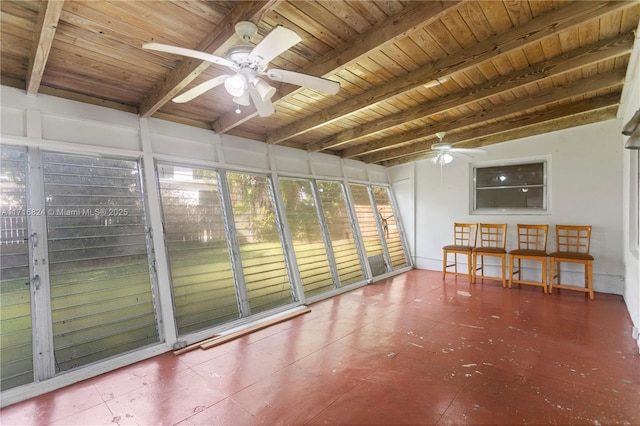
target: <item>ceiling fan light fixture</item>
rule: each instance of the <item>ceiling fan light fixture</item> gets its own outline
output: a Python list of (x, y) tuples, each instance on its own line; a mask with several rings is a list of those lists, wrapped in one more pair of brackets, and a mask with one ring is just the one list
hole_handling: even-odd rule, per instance
[(240, 74), (235, 74), (235, 75), (226, 79), (224, 83), (226, 91), (231, 95), (235, 97), (241, 97), (245, 91), (246, 85), (246, 79)]
[(451, 163), (453, 159), (453, 156), (447, 153), (442, 153), (433, 158), (432, 160), (434, 164), (442, 166)]
[(245, 90), (240, 96), (237, 96), (233, 98), (233, 100), (236, 104), (244, 106), (249, 106), (250, 104), (250, 97), (248, 91)]
[(234, 28), (236, 33), (244, 40), (242, 41), (248, 41), (252, 39), (256, 35), (257, 31), (257, 26), (253, 23), (249, 21), (241, 21), (236, 24)]
[(265, 102), (271, 99), (277, 90), (265, 81), (261, 79), (257, 78), (252, 83), (259, 95), (263, 102)]

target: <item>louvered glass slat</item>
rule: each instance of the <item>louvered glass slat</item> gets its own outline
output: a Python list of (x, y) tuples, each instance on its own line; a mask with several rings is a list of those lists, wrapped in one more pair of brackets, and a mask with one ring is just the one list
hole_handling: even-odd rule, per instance
[(148, 261), (142, 193), (140, 187), (138, 164), (134, 161), (46, 152), (42, 155), (46, 202), (54, 351), (57, 372), (65, 371), (157, 342), (159, 338), (157, 328)]
[(239, 240), (240, 254), (243, 271), (251, 312), (255, 313), (292, 303), (294, 299), (278, 229), (278, 224), (274, 209), (273, 199), (267, 178), (263, 176), (235, 173), (228, 173), (228, 181), (235, 226)]
[(199, 331), (240, 317), (235, 286), (228, 248), (217, 177), (214, 171), (160, 164), (158, 168), (158, 174), (164, 219), (165, 238), (169, 259), (175, 315), (179, 334)]
[(317, 184), (324, 215), (332, 245), (332, 247), (341, 286), (343, 286), (364, 280), (364, 274), (355, 243), (348, 214), (347, 206), (342, 184), (337, 182), (325, 181), (319, 181)]
[(29, 260), (28, 233), (26, 211), (27, 207), (26, 184), (26, 153), (24, 149), (2, 146), (0, 150), (0, 268), (0, 376), (2, 391), (33, 381), (32, 319), (31, 308), (31, 298), (29, 282)]
[(404, 250), (401, 241), (397, 223), (391, 203), (388, 188), (377, 186), (372, 187), (378, 211), (383, 228), (383, 232), (393, 269), (398, 269), (408, 265)]
[(370, 199), (367, 186), (358, 184), (350, 184), (350, 189), (352, 196), (356, 215), (365, 247), (367, 258), (374, 276), (380, 275), (388, 271), (384, 258), (380, 232), (379, 233), (376, 217), (380, 212), (374, 212)]
[(310, 296), (320, 294), (334, 289), (334, 284), (324, 243), (310, 181), (299, 179), (289, 179), (281, 178), (280, 183), (287, 220), (292, 236), (295, 256), (300, 274), (305, 295)]

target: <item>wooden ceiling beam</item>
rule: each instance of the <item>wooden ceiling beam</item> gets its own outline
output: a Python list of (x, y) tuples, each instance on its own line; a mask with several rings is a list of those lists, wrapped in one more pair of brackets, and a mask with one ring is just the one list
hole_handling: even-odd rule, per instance
[[(573, 117), (574, 122), (583, 114), (596, 110), (606, 109), (618, 106), (620, 99), (620, 92), (615, 92), (603, 96), (587, 99), (568, 105), (557, 106), (543, 111), (537, 111), (500, 120), (486, 126), (469, 128), (461, 131), (452, 132), (447, 135), (447, 142), (458, 148), (478, 148), (490, 144), (497, 143), (497, 138), (493, 138), (494, 135), (536, 125), (538, 129), (543, 129), (545, 121), (553, 121), (566, 117)], [(439, 142), (435, 137), (428, 140), (424, 140), (394, 149), (384, 150), (361, 156), (357, 159), (367, 163), (381, 163), (404, 157), (423, 158), (429, 154), (432, 144)]]
[(26, 87), (27, 93), (34, 94), (38, 92), (45, 69), (53, 41), (64, 3), (62, 0), (50, 0), (41, 3), (41, 8), (38, 15), (38, 20), (34, 32), (32, 52), (29, 58), (26, 76)]
[(525, 111), (557, 102), (577, 96), (581, 96), (594, 91), (623, 84), (625, 76), (624, 69), (617, 69), (610, 72), (601, 74), (588, 78), (557, 86), (514, 102), (507, 102), (497, 105), (490, 110), (484, 110), (469, 114), (454, 120), (432, 124), (394, 136), (345, 149), (341, 153), (342, 157), (349, 158), (381, 150), (388, 149), (394, 146), (429, 137), (440, 131), (450, 131), (496, 119), (521, 111)]
[[(551, 132), (588, 124), (595, 123), (616, 118), (618, 107), (617, 102), (616, 104), (572, 115), (566, 116), (562, 111), (558, 111), (558, 118), (536, 124), (527, 125), (500, 133), (487, 136), (483, 136), (473, 140), (474, 145), (479, 146), (485, 146), (517, 139), (534, 136)], [(403, 157), (381, 162), (381, 164), (387, 167), (391, 167), (409, 162), (421, 160), (430, 157), (426, 152)]]
[[(224, 19), (196, 46), (195, 50), (221, 55), (230, 39), (235, 33), (235, 24), (240, 21), (251, 21), (256, 22), (261, 19), (262, 15), (277, 5), (282, 0), (269, 0), (265, 1), (247, 1), (237, 2), (235, 6)], [(139, 109), (141, 117), (147, 117), (151, 116), (174, 97), (207, 68), (212, 64), (208, 62), (192, 58), (184, 58), (179, 65), (169, 73), (162, 82), (155, 86), (140, 104)]]
[(603, 14), (610, 13), (632, 6), (632, 2), (575, 2), (529, 21), (507, 32), (494, 36), (442, 59), (426, 65), (379, 86), (375, 87), (345, 101), (339, 105), (312, 115), (279, 129), (282, 135), (303, 133), (331, 123), (351, 114), (408, 92), (438, 78), (470, 68), (495, 57), (521, 48), (525, 45), (535, 43), (569, 28), (599, 17)]
[(633, 33), (628, 33), (571, 51), (523, 69), (515, 71), (501, 77), (453, 94), (429, 103), (421, 104), (403, 111), (342, 131), (317, 142), (308, 145), (307, 150), (313, 152), (331, 148), (401, 125), (471, 103), (477, 102), (502, 93), (548, 78), (577, 69), (584, 66), (627, 54), (632, 50), (634, 37)]
[[(399, 12), (389, 17), (362, 33), (301, 69), (299, 72), (318, 76), (327, 77), (340, 71), (356, 62), (369, 52), (379, 49), (404, 37), (410, 32), (441, 18), (446, 13), (460, 4), (460, 0), (455, 1), (411, 2)], [(246, 109), (240, 114), (231, 111), (214, 122), (211, 128), (218, 133), (224, 133), (245, 122), (257, 116), (256, 108)], [(281, 98), (301, 89), (297, 86), (289, 85), (280, 85), (278, 92), (272, 100), (275, 106)], [(281, 137), (277, 131), (267, 137), (268, 143), (278, 143), (290, 137)]]

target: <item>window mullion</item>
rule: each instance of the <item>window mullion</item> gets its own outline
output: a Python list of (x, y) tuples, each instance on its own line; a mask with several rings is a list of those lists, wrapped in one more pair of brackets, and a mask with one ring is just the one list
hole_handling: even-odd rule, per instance
[(304, 301), (304, 293), (302, 288), (300, 275), (292, 248), (293, 246), (291, 236), (288, 230), (288, 226), (285, 227), (284, 207), (282, 203), (282, 195), (276, 196), (275, 183), (277, 176), (274, 172), (267, 180), (269, 191), (271, 197), (279, 235), (285, 258), (285, 266), (290, 282), (291, 290), (295, 301)]
[[(156, 252), (155, 247), (153, 229), (149, 205), (149, 200), (145, 183), (146, 181), (145, 168), (141, 157), (137, 163), (139, 182), (142, 199), (142, 204), (143, 220), (145, 228), (145, 236), (149, 265), (150, 278), (152, 287), (151, 288), (156, 319), (157, 317), (156, 326), (160, 341), (166, 341), (166, 332), (160, 325), (165, 322), (162, 316), (162, 309), (160, 301), (160, 289), (159, 284), (157, 254), (166, 255), (165, 251)], [(152, 163), (150, 163), (151, 174), (155, 175), (155, 171)], [(169, 340), (173, 342), (177, 339), (172, 333)], [(160, 243), (158, 247), (164, 247)]]
[(337, 267), (335, 256), (327, 223), (325, 217), (324, 208), (319, 193), (318, 187), (315, 179), (311, 179), (312, 194), (316, 208), (316, 212), (320, 226), (321, 233), (324, 244), (328, 262), (332, 277), (334, 288), (339, 288), (341, 284)]
[(290, 278), (291, 288), (295, 301), (300, 301), (305, 302), (304, 292), (302, 286), (302, 280), (300, 272), (297, 266), (296, 257), (293, 248), (293, 240), (287, 218), (285, 212), (282, 193), (280, 189), (280, 185), (276, 185), (278, 178), (276, 174), (272, 172), (271, 179), (269, 179), (270, 190), (273, 201), (273, 206), (285, 258), (285, 265)]
[[(153, 269), (156, 277), (152, 277), (152, 292), (157, 298), (154, 307), (156, 311), (157, 325), (160, 340), (170, 345), (176, 344), (178, 338), (176, 329), (175, 314), (171, 299), (168, 264), (166, 260), (168, 256), (164, 240), (160, 236), (164, 237), (162, 210), (159, 184), (153, 157), (149, 127), (147, 119), (140, 119), (141, 140), (143, 149), (142, 163), (142, 171), (140, 179), (143, 191), (143, 204), (148, 224), (147, 231), (154, 230), (157, 238), (152, 238), (150, 243), (147, 233), (147, 244), (152, 243)], [(157, 259), (162, 259), (158, 263)], [(149, 190), (144, 191), (145, 187)]]
[(361, 232), (356, 213), (354, 200), (347, 181), (342, 185), (347, 206), (347, 209), (354, 239), (356, 243), (356, 247), (362, 268), (365, 272), (367, 281), (371, 284), (373, 275), (371, 267), (367, 259), (366, 250), (363, 237)]
[(37, 148), (28, 148), (28, 205), (27, 216), (30, 232), (29, 238), (30, 262), (30, 271), (31, 275), (30, 284), (32, 295), (34, 379), (36, 382), (53, 377), (55, 373), (55, 360), (54, 355), (49, 272), (47, 228), (47, 214), (52, 215), (56, 212), (46, 212), (43, 171), (41, 156), (41, 150)]
[(227, 176), (225, 171), (218, 171), (218, 177), (219, 193), (221, 200), (223, 218), (225, 225), (225, 231), (227, 235), (227, 241), (235, 285), (239, 310), (241, 317), (246, 317), (251, 315), (251, 309), (249, 301), (249, 297), (244, 276), (236, 227), (233, 212)]
[(383, 253), (387, 271), (393, 270), (392, 262), (391, 259), (383, 228), (382, 219), (379, 213), (378, 206), (374, 195), (372, 186), (368, 185), (367, 188), (371, 205), (375, 220)]

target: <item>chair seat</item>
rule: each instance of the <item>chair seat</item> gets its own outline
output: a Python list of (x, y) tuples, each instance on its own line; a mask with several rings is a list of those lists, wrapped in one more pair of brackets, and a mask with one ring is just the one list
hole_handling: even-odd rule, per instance
[(592, 255), (584, 253), (574, 252), (564, 252), (558, 251), (560, 252), (554, 252), (549, 254), (550, 257), (567, 259), (584, 260), (586, 261), (589, 260), (593, 261), (595, 259)]
[(478, 247), (473, 250), (476, 253), (482, 253), (501, 254), (506, 254), (506, 250), (502, 248), (494, 247)]
[(547, 252), (540, 250), (520, 249), (516, 249), (509, 252), (510, 255), (521, 256), (543, 257), (547, 257)]
[(473, 246), (457, 245), (448, 245), (443, 247), (443, 250), (460, 251), (467, 251), (471, 252), (472, 251), (474, 247)]

